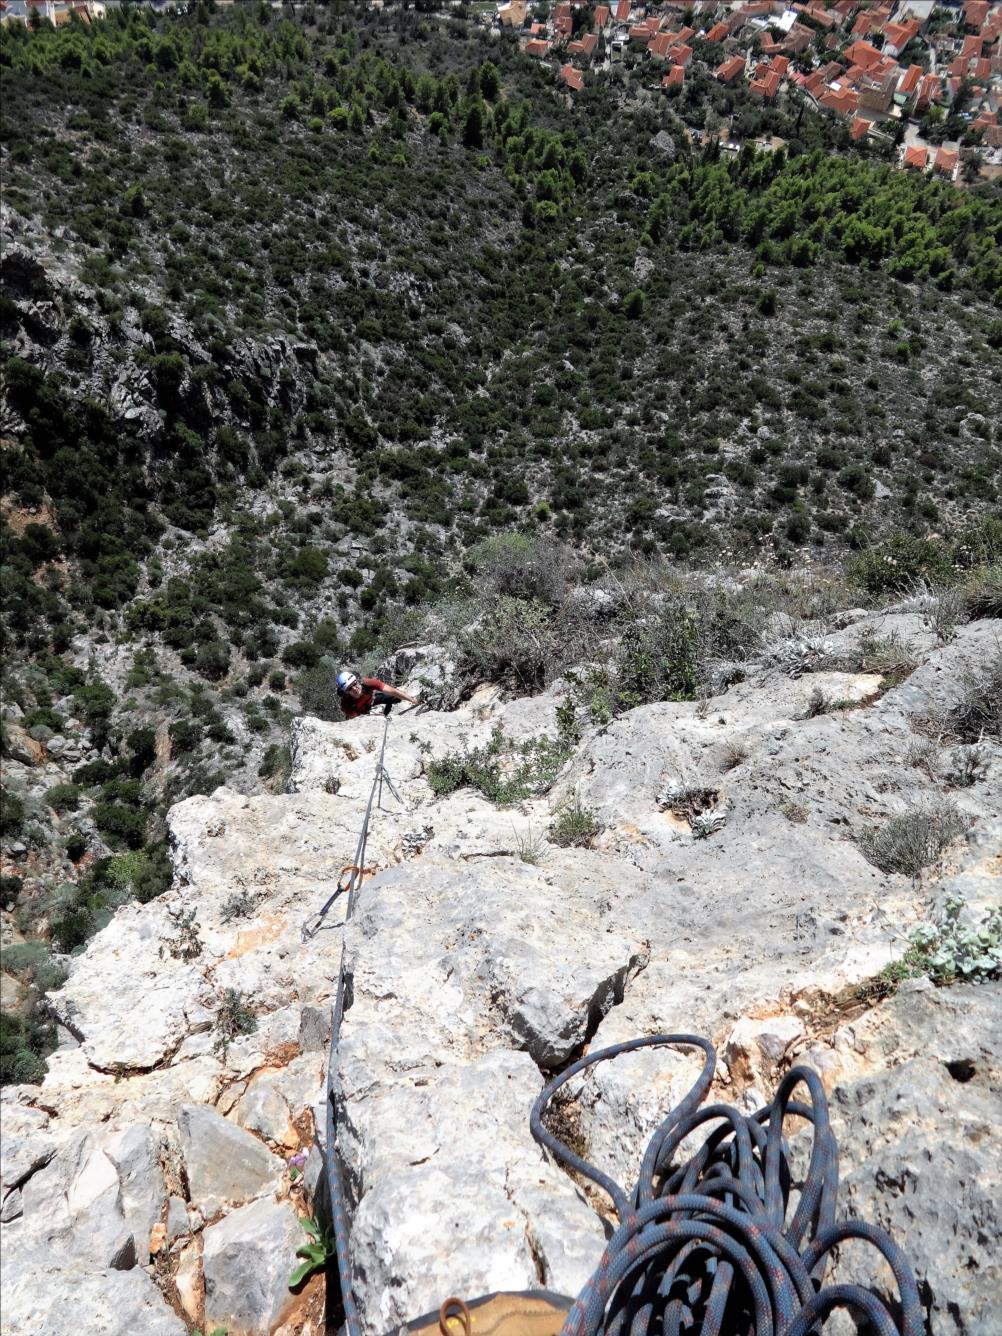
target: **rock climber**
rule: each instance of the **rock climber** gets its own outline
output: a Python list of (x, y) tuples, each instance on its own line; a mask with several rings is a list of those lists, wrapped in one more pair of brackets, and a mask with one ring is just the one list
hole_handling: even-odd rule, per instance
[(390, 706), (397, 701), (404, 701), (415, 705), (419, 703), (416, 698), (374, 677), (360, 677), (349, 670), (343, 670), (337, 674), (337, 691), (342, 712), (348, 720), (370, 713), (374, 706)]

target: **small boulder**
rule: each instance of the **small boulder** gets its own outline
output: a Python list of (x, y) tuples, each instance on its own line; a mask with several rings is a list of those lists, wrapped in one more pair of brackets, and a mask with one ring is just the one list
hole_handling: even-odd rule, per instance
[(285, 1167), (283, 1161), (271, 1152), (255, 1137), (204, 1105), (183, 1105), (177, 1118), (192, 1202), (207, 1219), (219, 1214), (229, 1205), (241, 1204), (273, 1190), (281, 1181)]
[(732, 1083), (742, 1086), (751, 1084), (772, 1090), (781, 1074), (781, 1066), (794, 1044), (805, 1037), (803, 1023), (796, 1016), (774, 1016), (765, 1018), (742, 1017), (733, 1028), (724, 1045), (723, 1055)]
[(261, 1200), (238, 1209), (205, 1230), (202, 1262), (205, 1288), (205, 1327), (210, 1331), (221, 1325), (232, 1336), (249, 1336), (272, 1331), (296, 1302), (287, 1281), (295, 1263), (295, 1252), (305, 1238), (293, 1207), (288, 1201)]

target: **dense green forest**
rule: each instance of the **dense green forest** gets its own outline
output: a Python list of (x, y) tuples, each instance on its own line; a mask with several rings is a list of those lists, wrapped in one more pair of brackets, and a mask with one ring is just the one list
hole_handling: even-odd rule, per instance
[(93, 754), (42, 795), (5, 790), (7, 832), (28, 845), (31, 870), (4, 887), (27, 932), (45, 931), (62, 951), (76, 949), (124, 897), (154, 895), (166, 882), (163, 813), (170, 802), (223, 781), (280, 783), (288, 717), (326, 691), (324, 666), (342, 655), (360, 659), (415, 634), (424, 606), (480, 578), (470, 552), (511, 529), (575, 549), (587, 579), (628, 553), (691, 563), (868, 559), (869, 594), (948, 571), (998, 506), (1002, 455), (1002, 196), (989, 186), (963, 191), (845, 151), (830, 121), (799, 114), (783, 150), (725, 155), (713, 137), (693, 148), (670, 100), (633, 82), (595, 79), (572, 100), (548, 69), (472, 21), (395, 8), (205, 4), (180, 17), (122, 6), (101, 23), (0, 29), (4, 233), (2, 569), (7, 698), (19, 707), (18, 727), (42, 748), (74, 718), (87, 730)]

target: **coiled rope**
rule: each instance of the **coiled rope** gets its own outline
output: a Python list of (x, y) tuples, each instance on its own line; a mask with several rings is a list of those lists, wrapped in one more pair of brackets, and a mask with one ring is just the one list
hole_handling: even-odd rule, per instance
[[(839, 1149), (830, 1125), (825, 1091), (815, 1071), (797, 1066), (784, 1077), (772, 1103), (748, 1117), (724, 1103), (699, 1108), (711, 1088), (716, 1054), (708, 1040), (694, 1035), (661, 1035), (618, 1044), (582, 1058), (550, 1082), (535, 1101), (530, 1118), (531, 1133), (558, 1159), (592, 1181), (610, 1196), (620, 1223), (608, 1243), (597, 1268), (570, 1311), (560, 1336), (785, 1336), (814, 1336), (835, 1309), (847, 1310), (875, 1336), (922, 1336), (924, 1327), (915, 1276), (901, 1251), (884, 1230), (860, 1221), (835, 1222)], [(543, 1125), (543, 1114), (556, 1092), (582, 1070), (627, 1052), (662, 1046), (700, 1049), (705, 1057), (699, 1079), (650, 1137), (632, 1194), (575, 1153)], [(859, 1284), (823, 1285), (829, 1253), (848, 1240), (862, 1240), (877, 1249), (895, 1277), (900, 1302), (892, 1307)], [(805, 1180), (795, 1185), (782, 1127), (793, 1116), (813, 1125), (813, 1142)], [(674, 1167), (675, 1152), (703, 1124), (715, 1124), (698, 1151), (679, 1167)], [(794, 1101), (793, 1093), (805, 1086), (809, 1103)]]

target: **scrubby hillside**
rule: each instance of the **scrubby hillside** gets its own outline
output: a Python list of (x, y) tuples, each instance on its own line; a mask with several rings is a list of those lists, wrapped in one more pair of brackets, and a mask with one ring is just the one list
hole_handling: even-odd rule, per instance
[(184, 17), (121, 7), (104, 23), (0, 32), (3, 110), (3, 591), (7, 873), (3, 893), (48, 980), (44, 941), (74, 951), (127, 899), (153, 896), (167, 884), (164, 816), (171, 802), (225, 782), (247, 793), (283, 786), (289, 721), (300, 710), (329, 710), (331, 669), (345, 655), (372, 667), (427, 633), (428, 609), (447, 595), (476, 596), (492, 540), (513, 530), (536, 536), (585, 585), (636, 553), (698, 567), (736, 560), (778, 565), (866, 552), (862, 590), (878, 596), (994, 560), (982, 521), (998, 508), (1000, 389), (998, 194), (907, 177), (865, 157), (834, 154), (829, 123), (802, 115), (779, 155), (696, 153), (666, 103), (631, 85), (603, 82), (573, 102), (509, 41), (472, 24), (412, 12), (197, 5)]
[[(1000, 919), (1002, 621), (981, 617), (958, 627), (945, 600), (914, 598), (892, 611), (839, 606), (830, 580), (774, 582), (753, 576), (689, 588), (643, 588), (646, 619), (617, 630), (616, 609), (637, 592), (622, 583), (576, 596), (578, 645), (592, 626), (591, 656), (532, 696), (484, 684), (456, 709), (392, 717), (386, 758), (392, 781), (373, 817), (357, 913), (345, 926), (343, 895), (311, 938), (301, 936), (353, 857), (384, 725), (376, 718), (339, 725), (304, 715), (292, 725), (289, 792), (248, 796), (223, 788), (170, 810), (172, 888), (147, 904), (125, 906), (68, 966), (68, 980), (49, 995), (61, 1042), (41, 1082), (4, 1090), (3, 1223), (5, 1318), (17, 1330), (63, 1331), (60, 1314), (122, 1336), (137, 1330), (180, 1336), (191, 1327), (288, 1336), (322, 1331), (323, 1282), (288, 1291), (301, 1216), (319, 1199), (327, 1031), (344, 941), (349, 988), (334, 1077), (352, 1231), (352, 1278), (366, 1333), (383, 1333), (453, 1294), (539, 1287), (576, 1294), (604, 1247), (603, 1201), (544, 1155), (528, 1135), (528, 1111), (545, 1078), (582, 1051), (642, 1033), (699, 1031), (714, 1040), (721, 1058), (714, 1095), (754, 1107), (799, 1058), (816, 1067), (830, 1092), (842, 1155), (842, 1211), (890, 1227), (917, 1269), (932, 1336), (989, 1331), (1001, 1276), (986, 1239), (999, 1233)], [(570, 1087), (557, 1131), (622, 1182), (631, 1183), (650, 1129), (693, 1080), (688, 1057), (651, 1053), (626, 1059)], [(452, 681), (476, 645), (497, 652), (484, 621), (451, 651), (426, 645), (398, 664), (413, 688)], [(509, 641), (509, 670), (529, 675), (531, 638)], [(884, 1287), (851, 1252), (839, 1260), (839, 1274)]]

